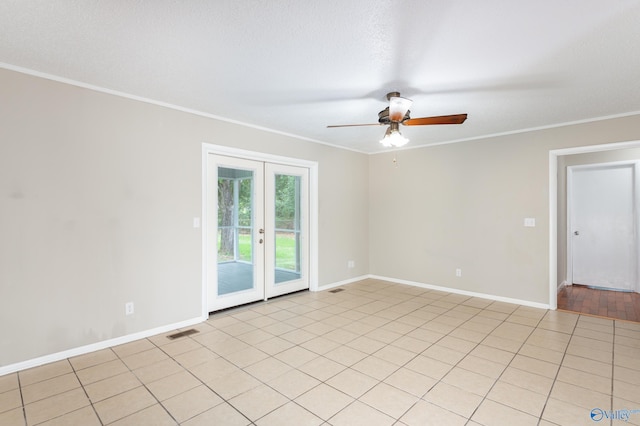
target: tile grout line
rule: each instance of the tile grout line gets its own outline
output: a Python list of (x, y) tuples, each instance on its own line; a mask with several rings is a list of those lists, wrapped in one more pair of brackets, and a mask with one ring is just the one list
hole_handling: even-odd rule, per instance
[[(615, 364), (616, 360), (615, 355), (616, 339), (617, 323), (614, 319), (613, 324), (613, 335), (612, 350), (611, 373), (611, 387), (610, 389), (611, 393), (610, 404), (611, 410), (614, 410), (614, 397), (615, 375)], [(610, 423), (611, 425), (614, 419), (610, 419)]]
[[(336, 416), (341, 412), (353, 404), (357, 401), (359, 401), (369, 406), (370, 405), (360, 401), (360, 397), (354, 398), (350, 395), (344, 393), (342, 390), (338, 389), (327, 383), (327, 381), (341, 373), (337, 373), (324, 380), (320, 380), (320, 384), (324, 384), (354, 400), (349, 403), (349, 404), (330, 417), (327, 421)], [(396, 303), (373, 313), (366, 313), (367, 316), (355, 321), (352, 318), (350, 324), (356, 322), (360, 321), (365, 318), (372, 316), (376, 316), (375, 314), (380, 312), (393, 306), (396, 306), (405, 302), (403, 301)], [(288, 398), (286, 395), (283, 395), (285, 398), (309, 412), (315, 416), (318, 417), (316, 414), (311, 412), (304, 407), (301, 406), (293, 399)], [(359, 305), (361, 306), (365, 306), (371, 303), (374, 303), (380, 300), (371, 298), (370, 302)], [(352, 369), (353, 365), (358, 364), (357, 363), (348, 366), (341, 364), (345, 367), (344, 371), (348, 369)], [(304, 392), (300, 395), (297, 398), (314, 389), (320, 385), (318, 385)], [(388, 414), (381, 411), (376, 408), (377, 407), (372, 407), (372, 408), (386, 416), (388, 416)], [(378, 381), (377, 385), (383, 383), (384, 383), (384, 379), (380, 380), (376, 378), (372, 378)], [(394, 320), (383, 318), (387, 320), (386, 325), (391, 323), (396, 320)], [(266, 383), (263, 383), (267, 386), (277, 392), (280, 393), (278, 390), (273, 388)], [(262, 418), (267, 415), (281, 407), (276, 407), (276, 408), (263, 416)], [(375, 352), (371, 354), (366, 353), (367, 357), (363, 358), (364, 359), (370, 356), (374, 356)], [(304, 374), (308, 374), (302, 371), (297, 367), (292, 367), (295, 369), (302, 372)], [(336, 327), (336, 329), (344, 329), (344, 325), (339, 327)], [(351, 347), (346, 343), (342, 343), (341, 346), (346, 346)], [(391, 343), (380, 342), (385, 344), (385, 346), (389, 346)], [(324, 334), (314, 336), (316, 337), (320, 337), (328, 333), (322, 333)], [(317, 308), (310, 312), (321, 310), (321, 308)], [(398, 370), (404, 366), (399, 366), (394, 372), (398, 371)], [(295, 344), (296, 347), (301, 347), (304, 349), (300, 344)], [(421, 308), (417, 308), (410, 312), (414, 312)], [(324, 357), (324, 355), (316, 353), (320, 357)], [(412, 331), (420, 327), (415, 327), (410, 331)], [(386, 376), (387, 377), (393, 374), (393, 372)], [(439, 300), (445, 297), (445, 296), (444, 296), (436, 300)], [(414, 358), (421, 354), (416, 354)], [(408, 360), (404, 365), (412, 360)], [(403, 336), (409, 333), (410, 332), (406, 332)], [(375, 291), (371, 293), (378, 293)], [(313, 377), (317, 380), (319, 378)], [(289, 310), (287, 307), (285, 310)], [(409, 314), (407, 314), (401, 316), (405, 316)], [(352, 348), (350, 348), (356, 350), (358, 349)], [(364, 313), (365, 312), (359, 311), (360, 312)], [(373, 388), (368, 390), (374, 389)], [(299, 329), (301, 328), (296, 328)], [(375, 340), (377, 339), (372, 339)], [(357, 371), (359, 370), (354, 370)], [(363, 374), (365, 373), (360, 373)]]
[[(485, 337), (481, 341), (477, 342), (468, 341), (471, 343), (475, 343), (475, 346), (465, 354), (457, 363), (452, 365), (451, 369), (443, 376), (439, 379), (437, 379), (436, 383), (419, 398), (419, 400), (406, 410), (399, 418), (405, 415), (420, 401), (424, 401), (428, 403), (424, 398), (434, 387), (441, 383), (448, 384), (442, 381), (443, 378), (447, 376), (450, 371), (455, 368), (474, 350), (481, 345), (484, 340), (494, 331), (499, 327), (506, 323), (512, 324), (523, 325), (518, 323), (512, 322), (507, 321), (508, 318), (514, 315), (518, 308), (515, 309), (508, 314), (505, 312), (495, 311), (488, 308), (493, 304), (493, 302), (482, 308), (478, 308), (468, 305), (464, 305), (464, 302), (473, 298), (469, 297), (461, 302), (455, 304), (456, 306), (450, 308), (431, 319), (426, 323), (433, 321), (437, 318), (444, 316), (455, 318), (454, 316), (446, 315), (457, 307), (462, 306), (478, 309), (476, 313), (458, 325), (452, 330), (435, 341), (430, 343), (430, 348), (448, 336), (450, 336), (451, 332), (459, 328), (464, 324), (470, 321), (474, 318), (480, 317), (481, 318), (486, 318), (480, 315), (483, 311), (487, 310), (493, 312), (506, 314), (506, 318), (502, 319), (499, 323), (492, 328), (491, 332), (487, 333)], [(486, 395), (490, 392), (511, 362), (511, 361), (505, 367), (500, 375), (495, 379), (494, 383), (491, 387), (483, 397), (480, 403), (466, 420), (466, 423), (470, 422), (473, 415), (477, 409), (482, 403), (486, 399)], [(527, 340), (535, 330), (540, 323), (544, 317), (543, 315), (536, 324), (536, 327), (532, 327), (532, 330), (529, 334), (527, 338), (523, 342), (518, 350), (520, 350)], [(427, 306), (441, 300), (447, 297), (450, 293), (449, 293), (431, 303), (424, 306)], [(439, 407), (456, 415), (461, 415), (443, 407)], [(428, 348), (421, 352), (416, 355), (412, 360), (423, 354)], [(512, 360), (516, 357), (517, 351), (512, 358)], [(500, 350), (504, 350), (490, 346), (489, 347)], [(424, 355), (426, 358), (432, 358), (427, 355)], [(408, 364), (411, 360), (405, 363), (404, 365)], [(455, 349), (447, 348), (450, 349), (455, 351)], [(459, 367), (461, 368), (466, 371), (463, 367)], [(451, 385), (452, 386), (457, 388), (457, 386)], [(494, 318), (488, 318), (491, 319), (496, 319)], [(416, 309), (419, 310), (420, 308)]]
[[(290, 402), (295, 404), (316, 417), (322, 420), (323, 422), (328, 423), (330, 419), (334, 418), (336, 416), (341, 412), (359, 400), (359, 398), (354, 398), (350, 395), (349, 395), (327, 383), (327, 381), (336, 376), (342, 372), (352, 368), (353, 365), (349, 366), (342, 364), (345, 368), (339, 373), (337, 373), (323, 380), (320, 380), (316, 377), (312, 376), (296, 367), (291, 367), (294, 369), (312, 377), (320, 382), (319, 384), (297, 396), (296, 398), (292, 399), (283, 394), (282, 393), (265, 382), (263, 384), (271, 389), (276, 392), (282, 395)], [(334, 414), (326, 420), (323, 419), (315, 413), (311, 412), (307, 408), (302, 406), (294, 400), (318, 387), (320, 384), (324, 384), (354, 400)], [(258, 419), (259, 420), (269, 415), (288, 403), (289, 402), (275, 408)], [(319, 354), (316, 352), (310, 351), (317, 355), (316, 359), (322, 357), (326, 358), (323, 354)], [(377, 300), (371, 298), (371, 302), (360, 305), (364, 306), (370, 303), (376, 302)], [(323, 308), (316, 308), (311, 311), (304, 314), (305, 315), (308, 313), (316, 311), (319, 311)], [(302, 347), (301, 344), (295, 343), (295, 347), (299, 347), (306, 350), (306, 348)], [(321, 337), (329, 332), (318, 335), (315, 335), (314, 338)], [(344, 346), (348, 346), (347, 343), (343, 343), (338, 347)], [(336, 328), (333, 330), (339, 329), (343, 329), (344, 325)], [(379, 412), (387, 416), (387, 414), (375, 409)], [(350, 324), (357, 321), (355, 320), (351, 320)], [(301, 330), (303, 328), (296, 328), (297, 330)], [(371, 354), (367, 354), (367, 357), (373, 355)], [(367, 314), (367, 316), (371, 316), (373, 314)], [(283, 309), (289, 311), (289, 308)], [(309, 363), (305, 363), (300, 366), (305, 365)], [(387, 324), (391, 322), (392, 321), (388, 321)], [(334, 361), (328, 358), (330, 361)], [(380, 380), (379, 383), (383, 383)], [(279, 335), (275, 337), (280, 337)], [(351, 349), (358, 350), (353, 348)], [(312, 362), (312, 360), (308, 362)]]
[[(122, 357), (115, 351), (113, 351), (118, 359), (125, 365), (128, 371), (135, 376), (138, 381), (140, 382), (141, 386), (138, 386), (132, 389), (129, 389), (104, 399), (103, 401), (105, 401), (116, 396), (123, 394), (139, 387), (143, 387), (163, 409), (177, 424), (179, 424), (173, 416), (161, 403), (156, 396), (138, 376), (126, 363)], [(119, 419), (114, 420), (110, 423), (113, 423), (140, 412), (152, 406), (148, 406), (142, 408)], [(142, 339), (147, 341), (156, 348), (162, 350), (155, 343), (148, 338)], [(98, 414), (98, 417), (104, 426), (105, 424), (101, 417)], [(145, 350), (128, 355), (135, 355), (146, 351)], [(92, 406), (94, 403), (90, 399)]]
[(539, 425), (543, 420), (543, 416), (547, 407), (550, 398), (557, 381), (558, 376), (561, 369), (569, 347), (580, 318), (579, 314), (572, 329), (569, 340), (562, 355), (562, 359), (560, 361), (559, 365), (548, 393), (537, 423)]
[[(582, 314), (577, 314), (578, 318), (573, 328), (570, 339), (568, 343), (567, 348), (568, 349), (575, 335), (576, 329), (581, 328), (587, 328), (585, 327), (578, 327), (580, 320), (583, 316)], [(546, 402), (545, 403), (545, 409), (548, 401), (551, 397), (551, 393), (556, 385), (558, 381), (558, 376), (560, 371), (560, 367), (557, 373), (553, 380), (553, 384)], [(612, 371), (611, 382), (611, 395), (610, 400), (612, 405), (613, 397), (613, 369), (614, 361), (612, 357), (611, 366)], [(580, 355), (574, 355), (574, 356), (591, 361), (601, 362), (590, 358), (586, 358)], [(563, 358), (560, 365), (561, 368), (568, 351), (566, 349), (563, 354)], [(615, 354), (615, 349), (613, 341), (612, 344), (612, 356)], [(567, 402), (569, 404), (582, 409), (583, 407)], [(583, 388), (583, 386), (568, 383), (574, 386)], [(583, 315), (586, 317), (593, 317), (590, 315)], [(601, 319), (607, 319), (606, 317)], [(611, 321), (615, 323), (612, 319)], [(577, 337), (582, 337), (581, 335)], [(594, 339), (599, 341), (599, 339)], [(571, 368), (570, 366), (566, 368)], [(608, 422), (611, 423), (611, 420)], [(613, 405), (610, 406), (613, 407)]]
[[(150, 342), (153, 344), (160, 350), (168, 356), (168, 357), (179, 365), (200, 383), (220, 398), (223, 402), (228, 404), (241, 415), (250, 421), (245, 414), (241, 412), (225, 398), (220, 395), (212, 388), (206, 383), (194, 374), (191, 369), (186, 367), (165, 351), (162, 347), (157, 345), (153, 342)], [(171, 417), (178, 425), (180, 424), (164, 405), (161, 401), (156, 398), (155, 394), (149, 390), (149, 391), (163, 408)], [(202, 347), (205, 348), (215, 354), (219, 357), (222, 357), (213, 351), (208, 347), (203, 345), (195, 340), (192, 335), (184, 336), (197, 343)], [(186, 421), (196, 416), (192, 416), (192, 417), (184, 421)], [(135, 376), (135, 372), (132, 372)], [(200, 413), (195, 415), (198, 415), (203, 413)], [(211, 407), (210, 409), (215, 407)]]
[[(364, 394), (357, 398), (333, 416), (331, 418), (336, 416), (343, 410), (357, 401), (358, 401), (364, 404), (387, 416), (391, 417), (390, 415), (377, 409), (376, 407), (373, 407), (369, 404), (360, 400), (360, 398), (368, 393), (372, 389), (380, 384), (385, 383), (384, 381), (389, 377), (404, 367), (423, 353), (426, 349), (421, 352), (417, 353), (403, 364), (397, 367), (392, 373), (388, 374), (385, 378), (381, 380), (373, 378), (379, 382), (368, 390)], [(403, 317), (408, 316), (412, 313), (419, 311), (424, 307), (432, 304), (445, 298), (449, 294), (444, 294), (443, 296), (428, 303), (419, 308), (417, 308), (399, 317), (394, 320), (389, 320), (384, 324), (386, 325), (398, 320), (398, 319)], [(408, 413), (418, 402), (422, 401), (422, 396), (416, 398), (419, 399), (405, 410), (402, 414), (398, 416), (394, 423), (401, 421), (399, 419)], [(431, 319), (426, 321), (423, 325), (443, 315), (451, 309), (442, 312), (435, 317)], [(401, 335), (405, 337), (410, 333), (422, 327), (423, 326), (418, 326), (407, 332)], [(449, 334), (446, 334), (437, 340), (433, 342), (426, 342), (430, 343), (429, 347), (433, 346), (436, 343), (441, 340)], [(371, 354), (366, 354), (369, 356), (375, 356), (375, 353), (379, 352), (382, 348)], [(392, 345), (393, 342), (388, 343), (384, 342), (380, 343), (385, 343), (385, 347)], [(429, 392), (438, 382), (435, 383), (430, 389), (425, 392), (425, 394)], [(400, 302), (390, 306), (395, 306), (405, 302)], [(368, 314), (368, 316), (375, 316), (375, 312), (371, 314)], [(388, 385), (397, 389), (399, 388), (392, 385)], [(399, 337), (393, 341), (399, 340), (402, 337)], [(432, 292), (428, 291), (424, 293), (428, 294)], [(399, 389), (400, 391), (406, 392), (405, 390)], [(456, 304), (457, 307), (461, 304)], [(378, 311), (381, 312), (385, 309)], [(332, 386), (329, 383), (328, 386)], [(352, 366), (346, 367), (351, 368)]]
[[(71, 368), (87, 399), (91, 408), (95, 414), (101, 425), (105, 424), (96, 409), (92, 400), (88, 394), (84, 385), (78, 376), (77, 371), (75, 367), (68, 357), (67, 359), (68, 363), (69, 363)], [(118, 356), (114, 351), (112, 351), (117, 358)]]
[[(522, 348), (533, 333), (535, 331), (546, 314), (541, 317), (526, 338), (519, 347), (517, 352), (515, 352), (513, 356), (509, 362), (495, 380), (491, 386), (482, 398), (482, 399), (478, 405), (467, 419), (466, 425), (467, 424), (472, 421), (471, 419), (478, 409), (487, 398), (488, 395), (498, 382), (506, 370), (511, 364)], [(517, 308), (497, 326), (492, 330), (492, 332), (496, 330), (499, 326), (506, 323), (508, 318), (513, 315)], [(489, 337), (490, 333), (475, 346), (477, 347), (485, 340)], [(514, 407), (508, 407), (517, 410), (526, 414), (530, 414), (520, 410), (519, 410)], [(543, 408), (537, 421), (541, 418), (544, 407)]]
[[(253, 363), (248, 365), (244, 367), (240, 367), (224, 356), (216, 353), (220, 357), (224, 359), (232, 364), (241, 371), (242, 371), (259, 381), (262, 385), (266, 386), (270, 389), (287, 399), (285, 403), (276, 407), (268, 412), (264, 414), (259, 418), (256, 421), (261, 419), (275, 411), (279, 409), (290, 402), (295, 404), (306, 411), (319, 418), (321, 418), (305, 408), (292, 399), (282, 393), (268, 384), (258, 377), (245, 370), (245, 368), (257, 363)], [(255, 422), (247, 417), (246, 415), (239, 410), (228, 400), (219, 395), (214, 390), (210, 388), (217, 395), (224, 401), (227, 403), (247, 419), (254, 426)], [(233, 312), (231, 312), (227, 315), (232, 317), (238, 321), (248, 324), (254, 327), (254, 328), (262, 330), (262, 327), (257, 327), (250, 324), (245, 320), (241, 319), (235, 318)], [(241, 309), (236, 313), (240, 313), (253, 310), (250, 304), (245, 309)], [(289, 349), (284, 350), (272, 355), (263, 351), (260, 351), (264, 353), (269, 357), (274, 357), (279, 354)], [(246, 393), (255, 388), (252, 388), (230, 398), (231, 399), (235, 398)], [(223, 330), (219, 329), (218, 330), (226, 334), (232, 338), (238, 338), (237, 336), (233, 336)], [(267, 333), (273, 336), (269, 339), (274, 338), (281, 338), (281, 337), (265, 331)], [(294, 347), (299, 347), (299, 344), (295, 344)], [(283, 309), (279, 309), (280, 311), (289, 309), (285, 308)], [(291, 368), (300, 371), (296, 367)], [(264, 316), (268, 316), (270, 315), (259, 314)], [(283, 322), (282, 320), (278, 320), (278, 322)], [(288, 298), (294, 298), (292, 296)], [(282, 300), (288, 300), (283, 298)], [(296, 329), (300, 329), (297, 326)], [(303, 372), (301, 373), (309, 375)], [(275, 378), (280, 377), (279, 375)], [(205, 384), (205, 386), (209, 386)], [(254, 346), (249, 345), (252, 347)], [(247, 333), (242, 333), (245, 334)], [(256, 349), (259, 350), (261, 349)], [(232, 354), (227, 354), (230, 355)], [(287, 373), (282, 373), (285, 374)], [(320, 382), (323, 383), (325, 382)]]
[(20, 400), (22, 405), (22, 409), (24, 424), (27, 425), (26, 406), (25, 402), (24, 401), (23, 389), (22, 388), (20, 372), (16, 372), (16, 377), (18, 384), (18, 389), (20, 393)]
[[(413, 404), (399, 417), (397, 421), (408, 413), (414, 407), (421, 401), (429, 403), (429, 401), (424, 400), (424, 397), (434, 388), (439, 384), (443, 383), (442, 380), (453, 368), (457, 367), (459, 363), (469, 355), (473, 350), (479, 346), (482, 341), (475, 343), (475, 346), (460, 359), (456, 364), (452, 365), (451, 369), (443, 376), (434, 383), (423, 395), (419, 397), (417, 401)], [(472, 319), (478, 316), (486, 307), (481, 309), (472, 316), (459, 325), (454, 328), (454, 330), (459, 328), (463, 324), (467, 323)], [(449, 336), (452, 330), (449, 332), (430, 344), (429, 348), (442, 340), (446, 337)], [(427, 323), (445, 315), (446, 313), (451, 311), (452, 308), (444, 312), (443, 312), (427, 322)], [(408, 364), (410, 362), (420, 356), (425, 352), (428, 348), (418, 354), (404, 365)], [(459, 415), (459, 414), (449, 410), (444, 407), (439, 407), (454, 414)], [(470, 421), (470, 417), (466, 419), (465, 425)], [(463, 305), (462, 301), (455, 306)], [(495, 326), (491, 331), (495, 330), (498, 326)], [(437, 300), (440, 300), (447, 296), (446, 295), (441, 298)], [(472, 297), (465, 299), (465, 301), (470, 299)], [(425, 357), (432, 358), (427, 356)]]
[[(433, 321), (437, 318), (444, 316), (450, 317), (452, 318), (456, 318), (455, 316), (445, 315), (455, 309), (457, 307), (461, 306), (466, 306), (472, 308), (478, 309), (479, 310), (475, 314), (468, 318), (463, 322), (455, 327), (454, 330), (458, 328), (463, 324), (478, 316), (481, 312), (487, 309), (492, 304), (490, 304), (483, 308), (476, 308), (471, 306), (465, 305), (464, 304), (464, 302), (472, 298), (470, 297), (469, 297), (464, 300), (458, 303), (455, 303), (455, 306), (451, 307), (450, 306), (447, 310), (440, 313), (435, 317), (427, 321), (425, 324), (429, 322)], [(399, 418), (403, 416), (421, 400), (424, 401), (424, 396), (432, 389), (440, 383), (442, 382), (442, 378), (441, 378), (437, 380), (437, 381), (423, 396), (418, 398), (419, 400), (406, 410)], [(398, 367), (394, 372), (398, 371), (401, 368), (405, 366), (413, 360), (422, 355), (428, 348), (417, 354), (412, 358), (406, 362), (401, 366)], [(472, 350), (476, 348), (485, 340), (488, 335), (481, 341), (476, 343), (473, 349), (472, 349), (457, 363), (453, 365), (452, 364), (452, 369), (456, 367), (467, 355), (469, 355)], [(517, 308), (516, 308), (504, 319), (491, 330), (493, 331), (503, 324), (506, 323), (508, 318), (513, 315)], [(449, 331), (449, 332), (433, 342), (427, 342), (430, 343), (429, 347), (432, 347), (446, 337), (450, 335), (450, 334), (453, 330)], [(432, 301), (424, 306), (428, 306), (439, 301), (440, 301), (452, 293), (448, 293), (446, 294), (445, 294), (441, 297)], [(416, 309), (398, 318), (403, 318), (401, 317), (406, 316), (413, 312), (415, 312), (421, 309), (422, 308), (416, 308)], [(532, 334), (535, 329), (535, 327), (531, 327), (534, 329), (530, 332), (529, 336)], [(494, 311), (488, 309), (493, 312), (503, 313), (504, 312)], [(385, 381), (383, 380), (379, 380), (379, 383), (383, 383)], [(539, 324), (542, 319), (543, 318), (540, 318), (537, 324)], [(405, 336), (411, 332), (407, 332), (402, 336)], [(420, 328), (422, 327), (415, 327), (414, 330)], [(393, 322), (391, 319), (387, 324)], [(430, 356), (424, 355), (428, 358), (432, 358)], [(525, 340), (520, 347), (524, 345)], [(441, 407), (448, 411), (450, 411), (443, 407)], [(391, 374), (386, 377), (388, 377), (394, 373), (391, 373)], [(496, 383), (499, 378), (499, 376), (496, 380)], [(376, 314), (369, 314), (370, 316)], [(469, 418), (466, 420), (468, 421), (471, 419)], [(359, 398), (355, 399), (359, 401)], [(391, 344), (390, 342), (387, 346)], [(449, 302), (447, 303), (451, 303), (453, 302)], [(515, 323), (513, 324), (517, 324), (519, 323)], [(483, 400), (484, 402), (484, 398), (483, 396)], [(382, 311), (377, 311), (380, 312)], [(455, 349), (450, 349), (453, 350)], [(495, 381), (494, 384), (495, 386)], [(458, 413), (453, 413), (456, 414)]]

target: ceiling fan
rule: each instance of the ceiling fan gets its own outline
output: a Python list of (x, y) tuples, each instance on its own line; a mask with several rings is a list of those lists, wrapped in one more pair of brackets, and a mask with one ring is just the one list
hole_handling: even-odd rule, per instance
[(409, 99), (401, 97), (399, 92), (391, 92), (386, 95), (390, 105), (378, 113), (378, 123), (364, 124), (330, 125), (326, 127), (330, 128), (378, 125), (389, 125), (381, 142), (386, 147), (399, 147), (408, 143), (408, 139), (401, 135), (399, 128), (400, 124), (411, 126), (418, 125), (462, 124), (467, 118), (467, 114), (461, 114), (415, 118), (410, 118), (410, 113), (409, 109), (413, 102)]

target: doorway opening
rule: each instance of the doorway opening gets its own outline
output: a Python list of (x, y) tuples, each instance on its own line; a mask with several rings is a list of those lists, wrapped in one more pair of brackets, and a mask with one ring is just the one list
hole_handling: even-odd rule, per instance
[[(640, 294), (637, 287), (640, 270), (638, 263), (638, 229), (640, 229), (638, 218), (638, 172), (629, 173), (630, 168), (619, 170), (623, 165), (636, 162), (640, 157), (640, 141), (618, 143), (563, 149), (550, 151), (549, 163), (550, 247), (549, 305), (553, 309), (578, 310), (588, 314), (637, 321), (640, 316)], [(633, 293), (613, 292), (571, 284), (585, 284), (592, 287), (624, 288), (620, 283), (625, 280), (620, 277), (620, 265), (614, 267), (615, 272), (604, 272), (605, 279), (614, 280), (608, 283), (600, 281), (603, 277), (595, 277), (596, 281), (590, 281), (589, 275), (595, 275), (589, 268), (609, 261), (606, 256), (596, 256), (595, 260), (587, 249), (587, 267), (581, 267), (580, 263), (585, 264), (584, 259), (580, 260), (581, 252), (584, 248), (579, 245), (597, 237), (589, 231), (582, 231), (579, 221), (572, 225), (571, 189), (571, 181), (577, 171), (581, 173), (591, 169), (604, 168), (614, 165), (619, 169), (610, 173), (635, 174), (632, 184), (635, 198), (630, 209), (627, 204), (626, 211), (633, 210), (634, 217), (631, 232), (631, 247), (623, 250), (621, 255), (611, 262), (622, 261), (623, 267), (630, 258), (636, 264), (626, 269), (626, 276), (632, 276), (630, 280)], [(609, 224), (595, 230), (609, 238), (615, 233)], [(574, 259), (578, 257), (577, 272)], [(612, 247), (618, 247), (621, 243), (614, 243)], [(587, 188), (594, 186), (592, 181)], [(606, 250), (606, 254), (614, 250)]]
[(317, 163), (211, 145), (203, 145), (203, 309), (209, 313), (297, 291), (317, 288)]

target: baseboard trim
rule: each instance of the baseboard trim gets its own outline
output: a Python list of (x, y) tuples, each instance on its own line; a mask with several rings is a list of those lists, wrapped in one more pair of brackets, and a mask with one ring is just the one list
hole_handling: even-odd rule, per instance
[[(67, 350), (21, 362), (0, 367), (0, 376), (57, 361), (127, 343), (177, 329), (191, 326), (207, 320), (208, 316), (203, 316), (184, 321), (107, 340)], [(320, 286), (316, 289), (310, 291), (323, 291), (368, 279), (374, 279), (428, 289), (464, 295), (497, 301), (542, 309), (550, 309), (549, 304), (535, 302), (475, 292), (429, 284), (377, 275), (368, 274)]]
[(516, 304), (524, 306), (542, 309), (550, 309), (549, 304), (542, 303), (488, 294), (475, 292), (452, 288), (417, 282), (381, 276), (375, 275), (369, 275), (368, 278), (376, 279), (428, 289), (441, 291), (486, 299), (508, 303)]
[(561, 282), (557, 289), (558, 292), (562, 290), (563, 288), (572, 285), (566, 280), (565, 280)]
[(360, 276), (345, 280), (333, 283), (332, 283), (317, 287), (317, 289), (311, 291), (323, 291), (327, 290), (344, 285), (345, 285), (360, 281), (372, 277), (369, 275), (364, 275)]
[(188, 327), (202, 322), (207, 320), (208, 316), (199, 317), (131, 334), (67, 350), (24, 361), (0, 367), (0, 376), (54, 362), (119, 345), (171, 331), (176, 329)]

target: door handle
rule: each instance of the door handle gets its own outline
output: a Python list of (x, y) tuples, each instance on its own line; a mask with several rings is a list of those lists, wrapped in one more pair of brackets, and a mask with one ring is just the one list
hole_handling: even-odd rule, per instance
[(578, 236), (579, 235), (579, 231), (575, 230), (577, 231), (574, 231), (574, 235)]

